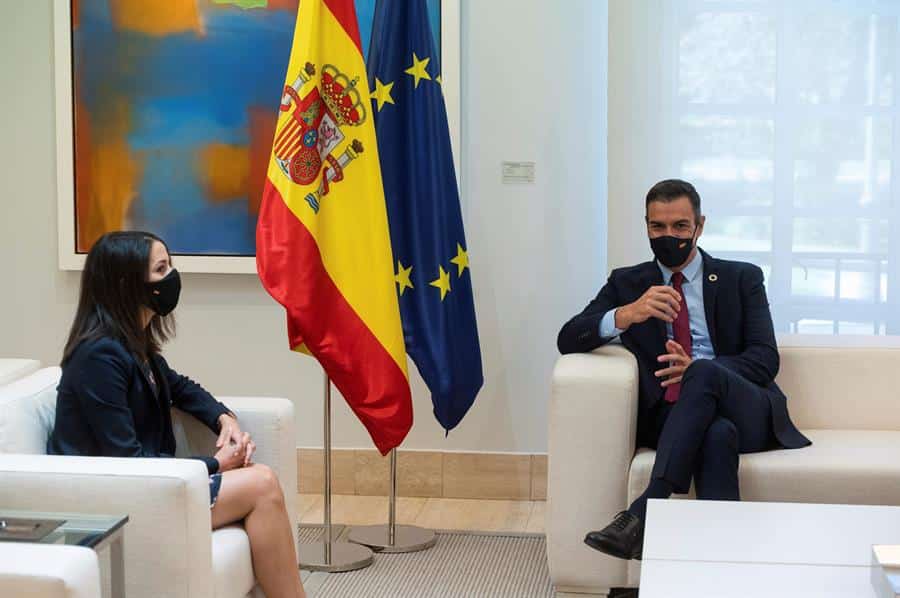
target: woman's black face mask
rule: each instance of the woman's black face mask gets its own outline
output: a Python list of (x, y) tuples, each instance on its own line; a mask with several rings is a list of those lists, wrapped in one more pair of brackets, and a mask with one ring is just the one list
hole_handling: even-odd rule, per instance
[(181, 281), (179, 273), (176, 269), (172, 269), (167, 276), (158, 281), (146, 283), (149, 298), (148, 301), (149, 306), (158, 316), (165, 316), (171, 313), (176, 307), (179, 299), (181, 287)]

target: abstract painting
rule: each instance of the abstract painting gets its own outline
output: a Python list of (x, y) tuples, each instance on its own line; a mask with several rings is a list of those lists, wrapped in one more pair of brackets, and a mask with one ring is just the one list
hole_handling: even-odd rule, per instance
[[(113, 229), (149, 230), (166, 240), (173, 254), (193, 256), (253, 256), (255, 252), (255, 227), (292, 40), (298, 0), (70, 0), (74, 171), (74, 253), (85, 254), (100, 235)], [(364, 52), (368, 50), (376, 0), (355, 0)], [(427, 0), (437, 47), (441, 48), (441, 0)]]

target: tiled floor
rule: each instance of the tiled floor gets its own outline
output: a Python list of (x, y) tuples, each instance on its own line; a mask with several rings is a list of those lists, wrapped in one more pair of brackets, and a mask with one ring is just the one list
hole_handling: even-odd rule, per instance
[[(397, 506), (397, 523), (416, 525), (430, 529), (455, 529), (500, 532), (521, 532), (544, 533), (545, 501), (474, 500), (470, 499), (416, 498), (400, 497)], [(334, 495), (332, 503), (332, 519), (334, 523), (352, 525), (366, 525), (386, 523), (388, 518), (388, 498), (380, 496), (364, 496)], [(324, 496), (300, 494), (297, 501), (299, 522), (308, 524), (323, 522)]]

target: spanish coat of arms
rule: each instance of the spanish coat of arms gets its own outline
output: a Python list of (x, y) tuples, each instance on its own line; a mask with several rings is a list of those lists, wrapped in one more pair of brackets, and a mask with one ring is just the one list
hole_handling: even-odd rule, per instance
[(289, 118), (285, 119), (276, 132), (273, 148), (274, 159), (284, 174), (297, 184), (307, 186), (315, 182), (322, 175), (317, 189), (307, 194), (304, 199), (317, 214), (322, 198), (329, 193), (330, 185), (343, 180), (345, 168), (363, 152), (362, 142), (354, 139), (338, 157), (333, 153), (345, 138), (345, 129), (363, 124), (367, 115), (364, 103), (356, 87), (357, 79), (351, 80), (335, 66), (328, 64), (323, 65), (319, 84), (301, 96), (300, 90), (316, 73), (315, 65), (307, 63), (292, 85), (286, 85), (280, 107), (282, 112), (292, 111)]

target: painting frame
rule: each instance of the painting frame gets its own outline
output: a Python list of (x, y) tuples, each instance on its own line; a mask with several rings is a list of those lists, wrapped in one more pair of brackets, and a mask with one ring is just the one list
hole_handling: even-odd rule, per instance
[[(77, 251), (76, 236), (76, 222), (74, 148), (75, 144), (74, 125), (73, 71), (71, 9), (72, 0), (53, 0), (56, 149), (57, 167), (56, 171), (57, 207), (58, 264), (60, 270), (83, 270), (86, 254)], [(460, 82), (461, 78), (460, 59), (460, 0), (441, 0), (441, 29), (442, 85), (446, 105), (457, 178), (460, 181), (461, 120), (460, 115)], [(256, 258), (252, 256), (217, 256), (173, 254), (180, 272), (192, 273), (256, 274)]]

